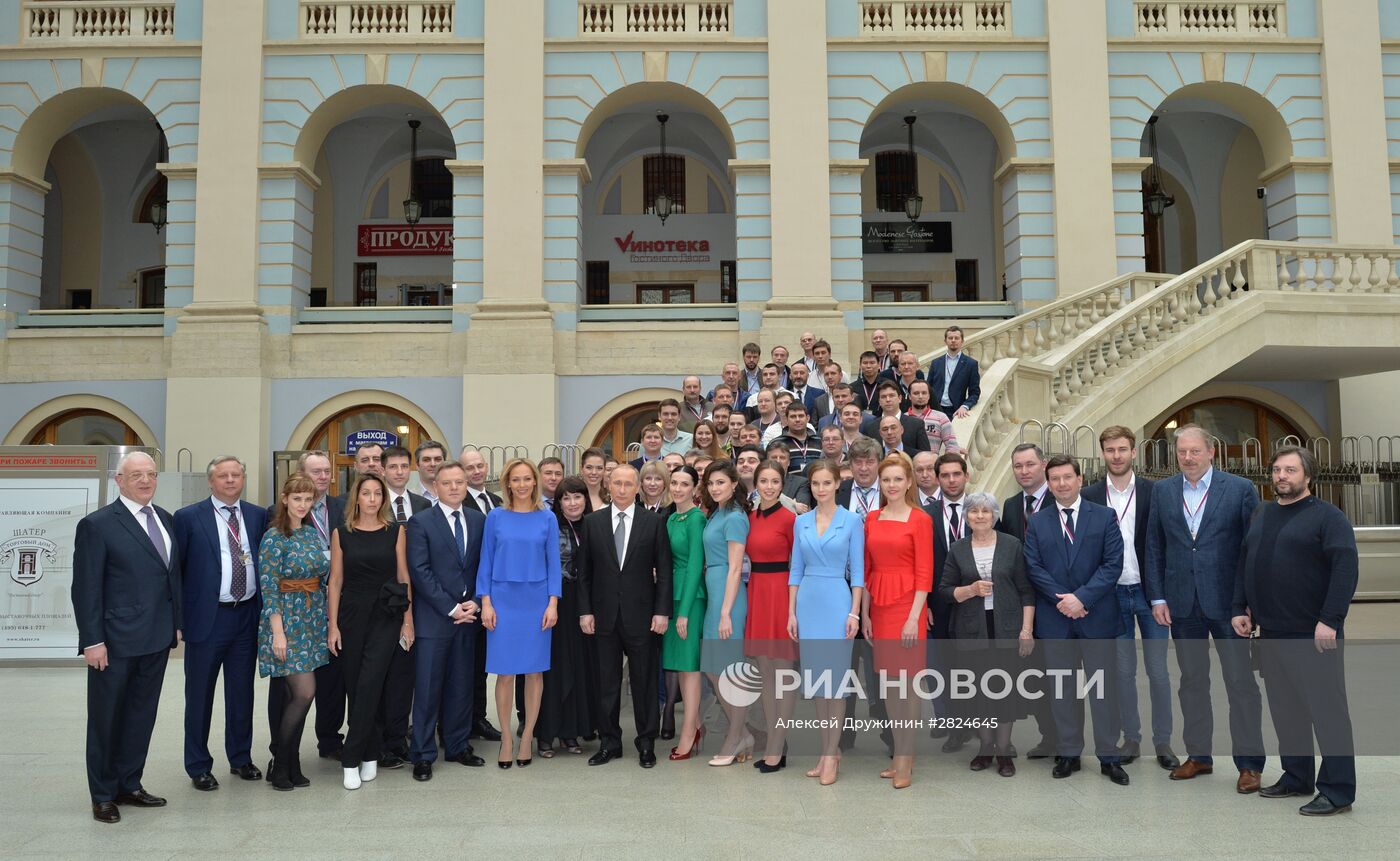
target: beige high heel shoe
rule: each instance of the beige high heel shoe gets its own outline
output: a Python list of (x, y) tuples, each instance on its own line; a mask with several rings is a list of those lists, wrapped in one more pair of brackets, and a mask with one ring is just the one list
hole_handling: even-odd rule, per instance
[(902, 789), (907, 788), (912, 784), (913, 756), (895, 757), (894, 773), (892, 777), (892, 785), (894, 789)]
[(819, 783), (823, 786), (828, 786), (834, 784), (838, 780), (840, 757), (838, 756), (830, 757), (831, 763), (831, 771), (829, 777), (824, 769), (820, 775)]
[(711, 758), (707, 765), (717, 767), (723, 767), (731, 765), (736, 762), (742, 763), (751, 758), (756, 739), (750, 734), (746, 734), (740, 743), (735, 753), (731, 755), (717, 755)]

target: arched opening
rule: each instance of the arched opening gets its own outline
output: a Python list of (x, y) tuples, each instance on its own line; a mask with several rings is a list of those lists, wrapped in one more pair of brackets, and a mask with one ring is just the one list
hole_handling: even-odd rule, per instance
[[(584, 287), (580, 302), (587, 305), (729, 303), (737, 302), (735, 192), (727, 169), (734, 152), (732, 134), (721, 114), (702, 96), (676, 84), (635, 84), (607, 97), (591, 112), (580, 135), (578, 150), (593, 180), (583, 189), (581, 204)], [(658, 209), (659, 197), (664, 194), (665, 220)], [(665, 150), (663, 155), (660, 117), (664, 117)]]
[(143, 444), (136, 430), (118, 417), (98, 409), (80, 408), (65, 411), (55, 416), (34, 430), (24, 444), (31, 445), (139, 446)]
[[(1143, 170), (1143, 209), (1147, 271), (1181, 273), (1241, 242), (1254, 238), (1270, 238), (1269, 191), (1260, 183), (1287, 165), (1291, 154), (1291, 139), (1279, 113), (1264, 97), (1242, 86), (1220, 83), (1188, 85), (1167, 97), (1155, 111), (1156, 153), (1152, 145), (1152, 124), (1143, 130), (1141, 156), (1156, 158), (1157, 166)], [(1162, 195), (1174, 199), (1174, 205), (1151, 205), (1155, 177)]]
[(339, 92), (320, 105), (305, 124), (295, 150), (300, 160), (321, 181), (312, 198), (309, 232), (311, 251), (308, 305), (313, 306), (431, 306), (452, 304), (453, 213), (453, 179), (444, 162), (455, 157), (455, 145), (445, 121), (421, 96), (395, 86), (366, 85)]
[(1014, 137), (1005, 118), (985, 96), (959, 84), (915, 84), (892, 93), (871, 114), (861, 137), (860, 155), (869, 162), (861, 177), (862, 244), (865, 300), (872, 302), (1001, 300), (1004, 266), (1004, 203), (998, 172), (1015, 153)]
[[(168, 187), (156, 165), (169, 160), (165, 132), (154, 114), (139, 100), (121, 91), (101, 88), (59, 94), (30, 115), (16, 140), (14, 163), (17, 174), (41, 178), (49, 186), (43, 198), (43, 219), (39, 229), (39, 309), (122, 309), (163, 307)], [(159, 289), (153, 289), (152, 273), (159, 270)]]
[(379, 440), (382, 445), (400, 445), (412, 452), (421, 440), (429, 438), (419, 422), (403, 411), (380, 404), (364, 404), (342, 410), (324, 421), (305, 439), (303, 450), (323, 450), (329, 452), (333, 460), (334, 474), (331, 494), (337, 495), (351, 485), (353, 478), (354, 451), (362, 441)]
[[(1296, 423), (1274, 409), (1256, 401), (1238, 397), (1215, 397), (1193, 403), (1181, 408), (1161, 422), (1152, 434), (1152, 439), (1171, 440), (1174, 429), (1189, 423), (1197, 424), (1224, 444), (1227, 463), (1236, 468), (1243, 466), (1246, 454), (1253, 460), (1262, 456), (1265, 460), (1279, 441), (1290, 435), (1302, 439), (1306, 438)], [(1256, 449), (1253, 442), (1249, 443), (1249, 451), (1245, 448), (1247, 440), (1256, 440), (1261, 447)]]
[(594, 437), (591, 445), (602, 449), (619, 461), (627, 459), (627, 446), (639, 443), (641, 427), (656, 420), (659, 402), (653, 401), (634, 405), (619, 412), (606, 422)]

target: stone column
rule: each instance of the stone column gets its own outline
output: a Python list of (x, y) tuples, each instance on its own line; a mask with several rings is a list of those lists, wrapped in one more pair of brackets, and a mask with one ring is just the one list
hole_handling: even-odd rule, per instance
[(167, 321), (173, 331), (175, 316), (171, 311), (184, 308), (193, 301), (194, 270), (196, 243), (195, 213), (196, 209), (196, 165), (163, 163), (156, 167), (167, 179), (167, 223), (165, 229), (165, 307), (167, 311)]
[(1013, 159), (1000, 169), (995, 178), (1001, 191), (1003, 231), (1003, 259), (1008, 299), (1022, 308), (1034, 307), (1057, 299), (1057, 271), (1053, 183), (1051, 167), (1044, 163)]
[(45, 198), (50, 188), (48, 183), (10, 171), (0, 172), (0, 338), (13, 328), (19, 315), (40, 307)]
[(759, 339), (767, 304), (773, 297), (771, 190), (770, 163), (766, 160), (750, 160), (730, 159), (728, 172), (735, 191), (736, 267), (739, 332), (741, 342)]
[(833, 356), (842, 366), (844, 371), (855, 374), (851, 359), (867, 348), (865, 338), (861, 179), (869, 164), (869, 159), (852, 159), (831, 162), (829, 168), (829, 190), (831, 221), (830, 256), (831, 294), (842, 317), (842, 334), (825, 334), (833, 347)]
[(1152, 164), (1150, 158), (1118, 158), (1112, 162), (1114, 232), (1115, 236), (1116, 270), (1117, 274), (1145, 271), (1145, 219), (1143, 210), (1142, 183), (1142, 171)]
[(1323, 80), (1329, 145), (1333, 160), (1331, 191), (1337, 243), (1388, 244), (1393, 241), (1385, 102), (1385, 79), (1382, 72), (1379, 11), (1378, 3), (1348, 0), (1318, 0), (1323, 40)]

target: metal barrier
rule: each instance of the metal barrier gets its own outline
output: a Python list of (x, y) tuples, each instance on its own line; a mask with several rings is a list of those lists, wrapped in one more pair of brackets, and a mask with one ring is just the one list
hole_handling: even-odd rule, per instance
[(587, 448), (578, 444), (560, 443), (551, 443), (545, 445), (542, 450), (542, 459), (546, 457), (557, 457), (562, 461), (566, 475), (575, 474), (579, 471), (582, 452)]
[(530, 459), (529, 449), (525, 446), (513, 445), (480, 445), (468, 444), (463, 446), (463, 452), (469, 449), (479, 452), (488, 465), (487, 483), (499, 482), (500, 474), (506, 463), (515, 458)]

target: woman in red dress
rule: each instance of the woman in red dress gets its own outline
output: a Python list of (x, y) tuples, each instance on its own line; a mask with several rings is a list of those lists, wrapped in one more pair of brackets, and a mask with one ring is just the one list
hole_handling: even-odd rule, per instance
[(908, 788), (912, 779), (914, 739), (913, 721), (919, 717), (921, 702), (913, 688), (915, 675), (926, 668), (925, 643), (929, 620), (927, 598), (933, 586), (933, 521), (917, 504), (916, 488), (911, 461), (902, 453), (893, 453), (880, 462), (881, 508), (867, 515), (865, 527), (865, 561), (864, 636), (873, 643), (875, 669), (892, 683), (903, 675), (902, 693), (885, 698), (890, 719), (910, 724), (894, 730), (894, 755), (891, 767), (881, 772), (882, 778), (892, 778), (894, 789)]
[(787, 721), (792, 717), (798, 698), (793, 695), (777, 698), (778, 671), (795, 667), (798, 647), (787, 634), (789, 568), (796, 515), (779, 503), (785, 480), (784, 467), (766, 459), (755, 471), (754, 481), (759, 497), (758, 503), (749, 515), (750, 527), (745, 550), (750, 562), (748, 589), (748, 609), (744, 634), (746, 655), (757, 659), (762, 685), (762, 701), (765, 718), (769, 721), (765, 755), (753, 764), (762, 773), (772, 773), (786, 767), (785, 740)]

